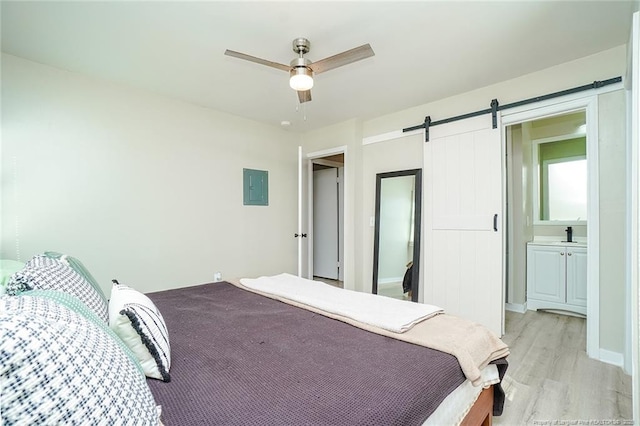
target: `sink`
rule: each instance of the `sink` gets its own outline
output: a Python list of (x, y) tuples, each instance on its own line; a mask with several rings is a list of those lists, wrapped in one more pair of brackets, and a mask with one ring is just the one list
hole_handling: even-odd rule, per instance
[(542, 245), (560, 245), (564, 246), (569, 245), (574, 245), (586, 247), (587, 244), (586, 241), (571, 241), (573, 242), (554, 240), (535, 240), (530, 242), (533, 244)]

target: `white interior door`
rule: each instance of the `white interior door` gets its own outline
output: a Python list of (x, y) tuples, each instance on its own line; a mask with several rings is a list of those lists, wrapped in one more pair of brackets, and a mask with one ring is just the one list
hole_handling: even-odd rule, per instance
[(313, 172), (313, 207), (314, 211), (313, 226), (313, 275), (315, 276), (337, 280), (338, 276), (339, 254), (338, 249), (339, 217), (338, 168), (328, 168)]
[(344, 281), (344, 198), (344, 167), (338, 167), (338, 202), (339, 206), (338, 213), (338, 258), (339, 266), (338, 281)]
[(307, 265), (308, 253), (308, 249), (305, 216), (303, 207), (304, 205), (304, 185), (306, 181), (305, 171), (308, 161), (303, 156), (303, 151), (301, 145), (298, 148), (298, 221), (295, 236), (297, 240), (298, 250), (297, 274), (301, 277), (307, 277), (309, 265)]
[(430, 141), (425, 144), (424, 155), (424, 182), (425, 194), (423, 206), (425, 224), (423, 260), (424, 270), (424, 302), (438, 305), (450, 314), (466, 318), (484, 325), (500, 336), (503, 328), (503, 251), (502, 154), (500, 128), (492, 129), (491, 114), (430, 128)]

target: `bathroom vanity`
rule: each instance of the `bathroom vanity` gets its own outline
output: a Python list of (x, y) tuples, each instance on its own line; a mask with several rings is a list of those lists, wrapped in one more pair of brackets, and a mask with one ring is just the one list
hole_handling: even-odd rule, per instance
[(587, 286), (587, 249), (586, 242), (545, 241), (535, 241), (527, 243), (527, 308), (532, 310), (545, 309), (566, 311), (586, 316)]

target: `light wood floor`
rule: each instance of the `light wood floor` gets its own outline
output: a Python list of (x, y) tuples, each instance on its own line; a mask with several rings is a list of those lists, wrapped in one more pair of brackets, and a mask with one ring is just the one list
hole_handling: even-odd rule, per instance
[[(398, 282), (393, 288), (379, 290), (378, 294), (397, 299), (404, 300), (409, 300), (408, 295), (403, 293), (402, 288), (402, 283)], [(341, 281), (315, 276), (314, 275), (313, 280), (323, 282), (331, 285), (336, 287), (343, 288), (343, 282)]]
[[(597, 421), (632, 419), (631, 392), (631, 377), (625, 374), (621, 368), (590, 359), (586, 356), (586, 321), (581, 318), (550, 313), (531, 311), (522, 314), (506, 311), (506, 333), (503, 339), (510, 347), (509, 366), (503, 384), (506, 394), (506, 399), (503, 416), (494, 417), (494, 425), (610, 424), (634, 424), (630, 422), (610, 423)], [(554, 420), (595, 421), (585, 423), (553, 422)]]
[(392, 298), (402, 300), (409, 300), (408, 295), (403, 292), (402, 280), (394, 283), (382, 284), (378, 284), (378, 290), (377, 294), (386, 296)]
[(325, 278), (316, 276), (313, 276), (313, 280), (323, 282), (339, 288), (344, 288), (343, 283), (342, 281)]

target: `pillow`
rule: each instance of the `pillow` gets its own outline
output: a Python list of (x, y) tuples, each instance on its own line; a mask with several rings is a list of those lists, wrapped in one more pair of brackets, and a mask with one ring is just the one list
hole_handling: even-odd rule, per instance
[[(0, 380), (2, 384), (2, 397), (0, 401), (0, 413), (5, 424), (120, 424), (128, 422), (159, 425), (158, 410), (144, 376), (115, 340), (96, 323), (51, 299), (24, 294), (16, 297), (2, 296), (0, 300)], [(81, 303), (76, 300), (75, 304), (81, 308)]]
[(81, 261), (74, 257), (56, 252), (46, 251), (43, 256), (54, 259), (58, 259), (69, 266), (80, 275), (89, 283), (94, 287), (94, 289), (100, 294), (106, 305), (107, 299), (102, 289), (97, 281), (87, 269)]
[(104, 322), (108, 322), (108, 306), (105, 298), (89, 283), (69, 266), (58, 260), (42, 255), (37, 255), (27, 262), (24, 268), (13, 275), (7, 284), (6, 293), (12, 295), (16, 295), (22, 292), (36, 289), (61, 291), (74, 295), (99, 316)]
[(109, 306), (109, 324), (111, 328), (133, 352), (139, 361), (146, 376), (169, 382), (170, 378), (169, 372), (170, 366), (170, 349), (168, 333), (163, 317), (153, 302), (145, 295), (125, 285), (120, 284), (114, 279)]
[(50, 290), (32, 290), (21, 293), (18, 297), (23, 296), (28, 296), (51, 300), (56, 303), (63, 306), (86, 319), (90, 321), (115, 341), (138, 369), (139, 373), (143, 375), (145, 374), (135, 355), (110, 328), (107, 323), (101, 320), (98, 316), (76, 297), (70, 294), (58, 291)]
[(25, 264), (24, 263), (12, 260), (0, 260), (0, 296), (6, 292), (6, 287), (12, 275), (23, 268)]

